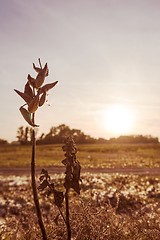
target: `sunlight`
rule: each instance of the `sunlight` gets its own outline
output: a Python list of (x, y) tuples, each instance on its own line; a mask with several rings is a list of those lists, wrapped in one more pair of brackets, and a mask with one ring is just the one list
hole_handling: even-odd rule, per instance
[(134, 120), (133, 114), (130, 109), (125, 106), (121, 105), (113, 105), (111, 106), (105, 110), (104, 115), (104, 123), (107, 130), (109, 132), (113, 134), (125, 134), (129, 133), (132, 129)]

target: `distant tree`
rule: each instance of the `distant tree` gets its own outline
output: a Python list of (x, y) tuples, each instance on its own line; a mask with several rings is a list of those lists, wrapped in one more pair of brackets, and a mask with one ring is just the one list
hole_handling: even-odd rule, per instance
[(77, 129), (72, 129), (72, 135), (76, 143), (80, 143), (78, 144), (85, 143), (94, 143), (95, 141), (95, 139), (88, 135), (84, 134), (81, 130)]
[(22, 126), (18, 128), (17, 133), (17, 137), (19, 143), (20, 141), (20, 143), (24, 141), (24, 127)]
[(1, 139), (0, 140), (0, 145), (8, 144), (7, 140)]
[(62, 124), (56, 127), (51, 127), (51, 128), (48, 134), (42, 134), (40, 138), (37, 142), (38, 143), (50, 144), (55, 143), (63, 143), (63, 141), (65, 137), (70, 135), (71, 131), (71, 129), (67, 126), (64, 124)]
[(19, 143), (25, 145), (25, 144), (29, 144), (31, 141), (32, 128), (27, 126), (28, 127), (24, 127), (22, 126), (18, 128), (17, 133), (17, 138)]
[(133, 143), (137, 144), (144, 143), (142, 144), (153, 143), (151, 144), (155, 143), (159, 143), (159, 141), (157, 137), (153, 137), (150, 135), (144, 135), (146, 136), (140, 135), (130, 135), (128, 136), (121, 136), (117, 138), (112, 138), (107, 142), (112, 143), (130, 143), (134, 144)]
[(107, 142), (110, 141), (104, 138), (99, 138), (95, 141), (98, 143), (103, 143), (101, 144), (105, 143), (109, 143)]
[(51, 127), (51, 128), (48, 134), (45, 135), (44, 132), (38, 140), (37, 143), (40, 144), (48, 144), (59, 143), (63, 143), (65, 138), (69, 136), (73, 136), (74, 139), (76, 143), (92, 143), (96, 140), (88, 135), (84, 134), (81, 130), (77, 129), (72, 129), (68, 126), (64, 124), (62, 124), (56, 127)]

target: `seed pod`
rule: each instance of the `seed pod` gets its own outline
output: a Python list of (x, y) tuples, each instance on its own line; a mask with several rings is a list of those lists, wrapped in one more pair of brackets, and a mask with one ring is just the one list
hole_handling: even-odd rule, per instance
[(31, 115), (24, 107), (20, 107), (20, 109), (19, 109), (22, 115), (26, 121), (27, 123), (28, 121), (28, 124), (34, 127), (38, 127), (38, 125), (37, 125), (32, 122)]
[(35, 86), (37, 89), (41, 87), (44, 82), (46, 76), (48, 72), (48, 69), (47, 62), (44, 67), (38, 74), (35, 81)]
[(38, 109), (39, 101), (39, 95), (37, 94), (30, 103), (28, 107), (28, 111), (31, 113), (33, 113)]
[(46, 93), (43, 93), (41, 97), (40, 98), (39, 103), (39, 107), (40, 107), (45, 103), (46, 99)]

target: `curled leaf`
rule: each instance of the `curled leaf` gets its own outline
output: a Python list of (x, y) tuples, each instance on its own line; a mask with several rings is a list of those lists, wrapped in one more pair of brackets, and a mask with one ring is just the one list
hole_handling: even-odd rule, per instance
[(19, 91), (19, 90), (14, 89), (14, 90), (18, 95), (22, 97), (24, 101), (28, 104), (32, 101), (32, 97), (25, 92), (24, 93)]
[(41, 183), (38, 188), (38, 190), (43, 190), (48, 186), (48, 182), (49, 181), (45, 180), (42, 182)]
[(32, 100), (28, 106), (28, 110), (30, 113), (34, 113), (38, 108), (39, 102), (39, 95), (37, 94)]
[(23, 107), (19, 107), (21, 108), (19, 109), (22, 115), (26, 121), (27, 123), (28, 121), (28, 124), (34, 127), (39, 126), (35, 124), (34, 124), (31, 118), (31, 114)]
[(41, 175), (39, 178), (40, 181), (43, 181), (44, 177), (44, 175)]
[(59, 81), (55, 81), (55, 82), (44, 85), (40, 90), (40, 93), (45, 93), (49, 90), (53, 88), (58, 82)]
[(40, 107), (45, 103), (46, 99), (46, 93), (43, 93), (41, 97), (40, 98), (39, 103), (39, 107)]
[(50, 175), (49, 175), (47, 170), (46, 169), (42, 169), (41, 172), (41, 176), (43, 176), (43, 178), (44, 178), (49, 181), (50, 181)]

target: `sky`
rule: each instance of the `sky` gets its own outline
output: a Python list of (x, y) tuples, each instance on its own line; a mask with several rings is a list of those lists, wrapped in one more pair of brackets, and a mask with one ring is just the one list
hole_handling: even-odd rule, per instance
[(38, 109), (36, 116), (36, 123), (40, 125), (39, 134), (49, 132), (50, 128), (64, 123), (70, 127), (80, 129), (85, 133), (97, 138), (100, 137), (107, 138), (118, 136), (119, 132), (114, 132), (107, 128), (107, 109), (120, 105), (130, 110), (133, 120), (132, 126), (126, 134), (140, 134), (160, 137), (160, 13), (160, 1), (154, 0), (136, 0), (132, 1), (126, 0), (46, 0), (0, 0), (0, 73), (1, 77), (0, 84), (0, 110), (1, 114), (0, 129), (0, 138), (10, 141), (16, 140), (17, 129), (21, 126), (27, 126), (19, 111), (19, 107), (25, 103), (12, 89), (23, 91), (29, 73), (32, 77), (36, 75), (32, 67), (33, 62), (37, 65), (40, 57), (42, 64), (48, 63), (50, 74), (46, 79), (46, 83), (58, 80), (58, 85), (49, 92), (48, 101), (43, 107)]

